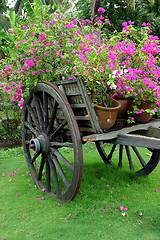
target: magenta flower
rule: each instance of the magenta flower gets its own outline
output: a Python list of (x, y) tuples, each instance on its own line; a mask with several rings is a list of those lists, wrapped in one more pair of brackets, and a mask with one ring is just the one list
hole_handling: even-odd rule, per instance
[(12, 172), (10, 175), (11, 176), (13, 176)]
[(98, 9), (99, 13), (101, 10), (104, 14), (105, 10), (105, 9), (101, 7), (99, 7)]
[(44, 200), (44, 197), (39, 198), (42, 200)]
[(34, 26), (33, 24), (30, 25), (32, 29)]
[(27, 26), (23, 26), (23, 29), (27, 29)]
[(140, 216), (144, 215), (141, 213), (143, 212), (139, 213), (139, 217)]
[(17, 193), (16, 196), (19, 196), (21, 194)]
[(55, 73), (60, 74), (60, 71), (58, 70), (55, 71), (57, 72)]
[(120, 210), (126, 211), (128, 209), (123, 207), (123, 206), (120, 206)]
[(60, 206), (62, 205), (58, 202), (58, 204), (56, 205)]
[(129, 24), (132, 25), (134, 24), (134, 21), (128, 21)]
[(159, 190), (155, 189), (155, 193), (156, 192)]
[(68, 217), (72, 216), (71, 215), (71, 214), (72, 213), (68, 214)]
[(6, 168), (5, 166), (4, 169)]
[(2, 175), (3, 176), (5, 176), (4, 172)]
[(109, 185), (106, 185), (106, 187), (109, 187)]
[(21, 175), (24, 176), (24, 174)]
[(127, 22), (123, 22), (122, 25), (122, 26), (126, 27), (127, 26)]
[(34, 197), (38, 198), (40, 196), (37, 195)]
[(11, 33), (13, 33), (13, 30), (11, 29), (8, 31)]
[(42, 191), (45, 191), (45, 188), (42, 188)]

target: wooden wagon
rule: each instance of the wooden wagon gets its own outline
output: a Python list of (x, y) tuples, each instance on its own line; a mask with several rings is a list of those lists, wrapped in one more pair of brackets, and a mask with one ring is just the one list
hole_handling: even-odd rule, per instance
[[(115, 124), (110, 130), (104, 131), (100, 128), (97, 116), (96, 116), (93, 103), (91, 102), (90, 93), (85, 87), (82, 81), (77, 78), (72, 80), (65, 80), (52, 83), (48, 82), (39, 82), (36, 86), (31, 89), (29, 97), (25, 99), (22, 112), (22, 134), (24, 151), (28, 166), (34, 181), (38, 188), (43, 189), (52, 196), (56, 197), (63, 202), (71, 200), (75, 197), (79, 189), (82, 177), (83, 159), (82, 144), (88, 141), (95, 142), (98, 151), (101, 157), (106, 164), (111, 164), (122, 168), (124, 152), (127, 157), (129, 168), (133, 171), (147, 175), (152, 172), (158, 163), (160, 156), (160, 121), (157, 119), (153, 119), (149, 122), (144, 124), (136, 124), (124, 127)], [(141, 147), (146, 148), (150, 153), (146, 160), (141, 153)], [(112, 146), (109, 151), (106, 146), (109, 142)], [(115, 151), (118, 159), (113, 158)], [(138, 161), (140, 167), (136, 169)], [(70, 156), (67, 160), (66, 155)]]

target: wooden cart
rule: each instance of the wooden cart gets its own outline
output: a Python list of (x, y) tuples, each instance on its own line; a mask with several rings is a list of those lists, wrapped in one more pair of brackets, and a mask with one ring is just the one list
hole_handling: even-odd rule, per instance
[[(47, 82), (39, 82), (36, 86), (31, 89), (29, 97), (25, 99), (22, 112), (22, 134), (24, 151), (28, 166), (34, 181), (38, 188), (43, 189), (48, 193), (64, 202), (71, 200), (75, 197), (79, 189), (82, 177), (83, 161), (82, 143), (89, 141), (95, 142), (98, 151), (101, 157), (106, 164), (111, 164), (122, 168), (124, 154), (127, 157), (130, 170), (147, 175), (152, 172), (158, 163), (160, 156), (160, 122), (157, 118), (152, 120), (148, 123), (142, 124), (136, 124), (126, 127), (122, 127), (115, 124), (110, 130), (104, 131), (100, 128), (98, 120), (94, 110), (94, 106), (91, 100), (89, 91), (85, 87), (82, 81), (78, 79), (72, 80), (64, 80), (53, 83)], [(146, 148), (149, 153), (145, 160), (141, 153), (141, 148), (136, 147), (141, 147)], [(119, 159), (114, 158), (115, 151)], [(113, 146), (108, 150), (108, 143)], [(66, 154), (70, 157), (66, 160)], [(117, 154), (118, 149), (119, 155)]]

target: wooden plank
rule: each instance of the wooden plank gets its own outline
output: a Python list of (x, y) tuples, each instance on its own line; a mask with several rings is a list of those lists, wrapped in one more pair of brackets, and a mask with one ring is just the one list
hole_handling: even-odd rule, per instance
[(146, 148), (160, 149), (160, 139), (159, 139), (152, 137), (141, 136), (132, 134), (120, 134), (122, 135), (117, 135), (119, 136), (115, 139), (108, 140), (107, 142), (111, 143), (124, 145), (129, 146), (145, 147)]
[(98, 134), (88, 135), (83, 137), (83, 141), (99, 141), (103, 140), (103, 141), (112, 139), (116, 138), (119, 134), (125, 134), (138, 131), (139, 130), (147, 130), (152, 127), (153, 128), (159, 128), (160, 126), (160, 120), (153, 120), (148, 123), (141, 124), (130, 126), (132, 127), (126, 127), (119, 130), (115, 130), (111, 131), (111, 130), (102, 134)]
[(83, 81), (78, 80), (78, 85), (81, 90), (83, 99), (86, 106), (86, 107), (88, 114), (89, 116), (90, 114), (91, 119), (90, 119), (92, 127), (96, 133), (102, 133), (102, 131), (99, 125), (98, 118), (95, 113), (95, 111), (92, 103), (91, 100), (87, 94), (86, 88), (85, 87), (83, 83), (81, 82)]

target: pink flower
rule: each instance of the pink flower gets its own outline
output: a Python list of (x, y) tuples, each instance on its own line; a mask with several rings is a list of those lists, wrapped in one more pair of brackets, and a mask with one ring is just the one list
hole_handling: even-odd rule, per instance
[(45, 191), (45, 188), (42, 188), (42, 191)]
[(8, 31), (11, 33), (13, 33), (13, 30), (11, 29)]
[(3, 176), (5, 176), (4, 172), (2, 175)]
[(61, 74), (59, 70), (56, 70), (56, 72), (57, 74)]
[(128, 209), (123, 207), (123, 206), (120, 206), (120, 210), (126, 211)]
[(35, 35), (37, 33), (33, 31), (32, 34), (33, 35)]
[(109, 187), (109, 185), (106, 185), (106, 187)]
[(34, 26), (33, 24), (30, 25), (32, 29)]
[(37, 195), (34, 197), (38, 198), (40, 196)]
[(27, 29), (27, 26), (23, 26), (23, 29)]
[(11, 176), (13, 176), (12, 172), (10, 175)]
[(72, 213), (68, 214), (68, 217), (72, 216), (71, 215), (71, 214)]
[(148, 28), (148, 32), (151, 33), (153, 31), (149, 29)]
[(140, 216), (144, 215), (141, 213), (143, 212), (139, 213), (139, 217)]
[(105, 9), (101, 7), (99, 7), (98, 9), (99, 13), (101, 10), (104, 14), (105, 10)]
[(122, 26), (126, 27), (127, 26), (127, 22), (123, 22), (122, 25)]
[(134, 21), (128, 21), (129, 24), (132, 25), (134, 24)]
[(44, 197), (39, 198), (42, 200), (44, 200)]
[(16, 196), (19, 196), (21, 194), (17, 193)]
[(159, 190), (155, 189), (155, 193), (156, 192)]
[(6, 168), (5, 166), (4, 169)]
[(143, 21), (142, 26), (146, 26), (146, 23), (144, 22)]
[(18, 168), (17, 171), (20, 171), (20, 168)]
[(24, 174), (21, 175), (24, 176)]
[(60, 206), (62, 205), (58, 202), (58, 204), (56, 205)]

